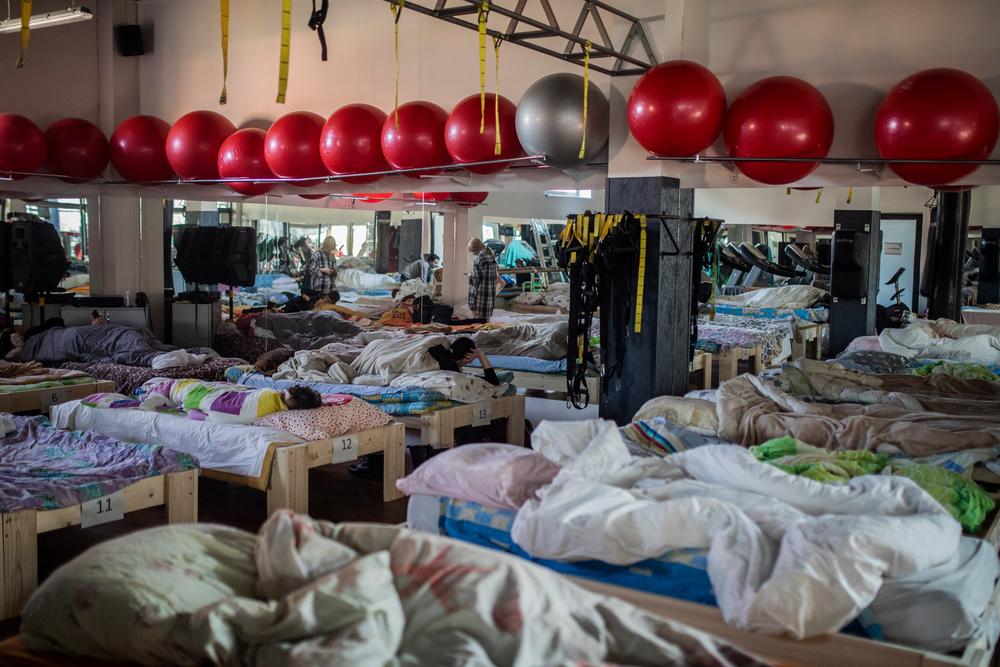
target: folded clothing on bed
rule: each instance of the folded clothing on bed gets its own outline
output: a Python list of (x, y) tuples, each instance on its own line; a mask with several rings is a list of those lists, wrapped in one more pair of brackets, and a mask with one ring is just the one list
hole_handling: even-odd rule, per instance
[(41, 363), (33, 361), (21, 363), (0, 360), (0, 391), (6, 386), (30, 385), (45, 382), (59, 382), (71, 379), (81, 379), (90, 380), (84, 372), (66, 369), (55, 369), (45, 368)]
[(0, 512), (11, 512), (28, 509), (51, 510), (73, 505), (107, 495), (148, 477), (196, 469), (199, 463), (194, 456), (158, 445), (128, 443), (94, 431), (77, 432), (61, 431), (53, 428), (46, 417), (8, 416), (16, 430), (0, 439)]

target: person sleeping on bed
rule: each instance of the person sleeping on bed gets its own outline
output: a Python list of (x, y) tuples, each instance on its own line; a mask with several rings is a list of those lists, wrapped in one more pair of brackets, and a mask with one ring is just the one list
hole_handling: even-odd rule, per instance
[(283, 391), (252, 388), (233, 384), (186, 379), (176, 379), (155, 378), (145, 382), (137, 393), (141, 396), (161, 395), (172, 404), (186, 411), (189, 418), (219, 423), (251, 425), (271, 413), (288, 410), (303, 410), (321, 407), (323, 403), (321, 395), (312, 388), (302, 385), (295, 385)]
[(467, 337), (459, 337), (452, 342), (450, 349), (442, 345), (435, 345), (427, 351), (433, 359), (438, 362), (440, 369), (445, 371), (462, 372), (464, 366), (478, 359), (483, 370), (483, 379), (495, 386), (499, 385), (500, 381), (486, 355), (477, 349), (474, 341)]

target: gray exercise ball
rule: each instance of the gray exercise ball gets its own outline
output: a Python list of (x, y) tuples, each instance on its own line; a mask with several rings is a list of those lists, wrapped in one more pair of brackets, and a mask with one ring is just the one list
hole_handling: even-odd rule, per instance
[(528, 155), (541, 154), (546, 156), (548, 165), (564, 170), (578, 168), (598, 157), (606, 146), (609, 135), (609, 105), (606, 97), (592, 80), (588, 86), (587, 137), (585, 158), (578, 158), (583, 136), (583, 101), (584, 77), (569, 73), (559, 73), (544, 77), (532, 85), (521, 98), (516, 115), (516, 128), (519, 141)]

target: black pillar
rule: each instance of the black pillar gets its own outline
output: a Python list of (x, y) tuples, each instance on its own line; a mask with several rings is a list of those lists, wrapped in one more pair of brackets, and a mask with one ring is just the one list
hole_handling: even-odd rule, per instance
[(979, 276), (977, 294), (977, 304), (983, 305), (1000, 303), (1000, 228), (983, 228), (980, 249)]
[(959, 192), (938, 192), (936, 210), (931, 226), (929, 243), (935, 247), (934, 258), (933, 279), (928, 286), (928, 314), (931, 319), (945, 318), (960, 321), (962, 300), (962, 272), (965, 256), (965, 247), (968, 234), (968, 225), (971, 196), (970, 190)]
[(602, 382), (600, 416), (623, 424), (628, 423), (635, 412), (650, 398), (665, 395), (682, 395), (688, 391), (691, 324), (692, 238), (693, 190), (680, 188), (678, 179), (658, 177), (609, 178), (606, 193), (606, 212), (611, 213), (631, 213), (663, 216), (648, 220), (645, 280), (642, 313), (642, 330), (638, 335), (625, 323), (616, 321), (616, 295), (602, 289), (601, 298), (601, 364), (606, 369), (624, 351), (622, 376)]
[(881, 247), (880, 211), (835, 210), (832, 247), (830, 289), (831, 295), (830, 330), (830, 355), (834, 356), (845, 349), (856, 337), (875, 334), (877, 296), (879, 288), (879, 271)]

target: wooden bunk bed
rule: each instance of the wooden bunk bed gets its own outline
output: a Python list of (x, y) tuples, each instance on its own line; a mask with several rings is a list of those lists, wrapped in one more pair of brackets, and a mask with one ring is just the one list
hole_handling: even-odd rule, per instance
[(466, 404), (435, 410), (418, 415), (395, 417), (408, 428), (420, 430), (422, 445), (430, 445), (436, 448), (452, 448), (455, 444), (455, 430), (462, 427), (473, 426), (484, 426), (500, 419), (507, 419), (507, 442), (511, 444), (524, 445), (525, 398), (516, 394), (472, 404)]
[(51, 406), (86, 397), (92, 394), (102, 392), (116, 392), (115, 382), (93, 379), (89, 382), (60, 386), (16, 390), (0, 394), (0, 412), (9, 412), (14, 414), (37, 412), (45, 413)]

